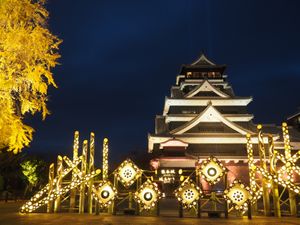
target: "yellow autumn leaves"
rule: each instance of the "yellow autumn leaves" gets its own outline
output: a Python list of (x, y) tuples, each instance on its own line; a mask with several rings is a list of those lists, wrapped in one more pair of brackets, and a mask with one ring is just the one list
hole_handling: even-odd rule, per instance
[(60, 56), (57, 52), (61, 41), (55, 36), (51, 34), (47, 27), (48, 12), (44, 7), (44, 1), (20, 0), (0, 0), (0, 150), (7, 150), (17, 153), (30, 143), (34, 129), (22, 122), (26, 114), (34, 114), (41, 111), (43, 119), (49, 114), (46, 103), (47, 103), (48, 86), (52, 86), (56, 87), (52, 74), (51, 69), (59, 63), (57, 61)]

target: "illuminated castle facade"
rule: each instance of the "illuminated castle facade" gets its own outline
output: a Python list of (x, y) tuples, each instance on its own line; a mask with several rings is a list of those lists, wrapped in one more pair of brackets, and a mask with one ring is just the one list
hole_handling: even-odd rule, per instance
[[(151, 162), (153, 168), (167, 169), (186, 168), (194, 168), (197, 160), (206, 158), (213, 155), (227, 164), (233, 163), (247, 165), (246, 134), (256, 135), (257, 130), (256, 125), (252, 122), (254, 116), (248, 113), (247, 108), (248, 104), (252, 101), (252, 97), (241, 97), (236, 95), (227, 80), (227, 75), (224, 74), (226, 67), (225, 65), (217, 65), (208, 59), (202, 54), (198, 60), (191, 64), (183, 65), (179, 74), (176, 79), (176, 85), (172, 86), (170, 97), (166, 96), (162, 115), (157, 115), (155, 121), (155, 132), (148, 135), (148, 152), (154, 156)], [(263, 125), (265, 135), (264, 142), (268, 144), (267, 135), (272, 135), (274, 139), (276, 148), (283, 148), (283, 144), (280, 136), (281, 132), (281, 128), (274, 125)], [(257, 137), (253, 136), (252, 141), (254, 144), (254, 153), (257, 152)], [(297, 144), (299, 148), (299, 142)]]

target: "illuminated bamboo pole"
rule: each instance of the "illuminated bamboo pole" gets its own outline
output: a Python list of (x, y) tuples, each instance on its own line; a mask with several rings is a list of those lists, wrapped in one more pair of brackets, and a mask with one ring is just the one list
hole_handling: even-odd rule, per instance
[[(291, 165), (286, 165), (289, 164), (290, 164), (291, 158), (291, 150), (289, 134), (287, 123), (283, 122), (282, 125), (283, 137), (284, 141), (285, 157), (287, 162), (285, 166), (286, 166), (288, 177), (288, 178), (292, 183), (293, 181), (293, 172), (291, 168)], [(296, 196), (294, 192), (288, 189), (289, 195), (290, 211), (292, 216), (296, 216), (297, 214), (297, 209)]]
[[(59, 155), (58, 154), (57, 161), (57, 170), (56, 177), (57, 181), (56, 183), (56, 187), (55, 187), (57, 192), (60, 192), (62, 183), (62, 179), (63, 165), (63, 158)], [(60, 211), (61, 197), (62, 196), (58, 196), (55, 200), (54, 205), (54, 212), (58, 212)]]
[(257, 188), (256, 182), (255, 179), (255, 167), (253, 155), (253, 144), (251, 142), (251, 135), (249, 134), (248, 133), (246, 137), (247, 141), (247, 145), (248, 163), (249, 171), (250, 187), (254, 194), (256, 192)]
[[(83, 145), (82, 156), (82, 160), (81, 169), (82, 177), (86, 175), (87, 165), (87, 157), (88, 141), (86, 140), (84, 140)], [(84, 213), (85, 205), (85, 188), (86, 186), (84, 182), (83, 182), (80, 187), (79, 205), (79, 213)]]
[[(273, 199), (274, 215), (277, 217), (281, 217), (280, 200), (278, 185), (272, 178), (272, 189)], [(270, 172), (272, 175), (276, 174), (275, 162), (276, 158), (276, 153), (274, 150), (274, 143), (272, 135), (268, 135), (269, 151), (270, 168)]]
[(105, 180), (108, 178), (108, 143), (109, 143), (107, 138), (104, 138), (103, 143), (103, 166), (102, 179)]
[[(253, 193), (257, 193), (257, 186), (255, 178), (256, 167), (254, 162), (253, 151), (253, 145), (251, 141), (251, 136), (249, 133), (246, 135), (247, 143), (247, 151), (248, 161), (249, 177), (250, 189), (251, 189)], [(257, 199), (254, 199), (256, 200), (252, 203), (253, 205), (252, 210), (255, 211), (257, 211)]]
[[(48, 196), (49, 196), (53, 189), (54, 175), (54, 163), (52, 163), (49, 167), (49, 185), (48, 194), (49, 192)], [(47, 205), (47, 212), (49, 213), (53, 212), (53, 201), (49, 201)]]
[[(90, 135), (90, 145), (89, 164), (88, 173), (90, 173), (94, 171), (94, 161), (95, 143), (95, 136), (93, 132), (91, 132)], [(94, 179), (93, 178), (89, 180), (88, 195), (88, 211), (91, 215), (93, 212), (93, 203), (92, 188), (94, 183)]]
[[(102, 170), (103, 168), (102, 174), (102, 178), (103, 180), (107, 180), (108, 178), (108, 159), (109, 143), (108, 138), (104, 138), (103, 140), (102, 157)], [(108, 212), (113, 214), (114, 210), (114, 203), (110, 205), (108, 209)]]
[[(266, 153), (264, 145), (262, 130), (262, 125), (258, 125), (257, 127), (258, 133), (258, 146), (260, 161), (260, 165), (263, 170), (267, 173), (266, 156), (265, 152)], [(264, 212), (265, 216), (269, 216), (271, 214), (270, 207), (270, 198), (268, 190), (267, 181), (265, 177), (263, 176), (262, 175), (262, 180), (263, 196)]]
[[(116, 215), (117, 213), (117, 203), (116, 205), (117, 201), (116, 203), (117, 198), (112, 202), (111, 206), (112, 204), (112, 215)], [(119, 183), (118, 185), (118, 180), (116, 175), (114, 175), (113, 185), (118, 191)]]
[[(79, 131), (75, 131), (74, 135), (73, 148), (73, 162), (77, 160), (78, 158), (79, 140)], [(75, 188), (71, 190), (70, 197), (70, 210), (71, 212), (74, 211), (76, 204), (76, 188)], [(72, 172), (72, 180), (73, 182), (76, 178), (76, 174), (73, 170)]]

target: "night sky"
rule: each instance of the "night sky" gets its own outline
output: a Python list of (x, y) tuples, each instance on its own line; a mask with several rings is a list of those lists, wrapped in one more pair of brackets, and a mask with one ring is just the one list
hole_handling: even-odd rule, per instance
[(49, 0), (47, 7), (50, 12), (49, 24), (51, 31), (63, 40), (60, 50), (61, 55), (60, 64), (53, 72), (59, 89), (51, 88), (49, 106), (52, 115), (42, 122), (39, 116), (28, 118), (28, 123), (36, 129), (33, 142), (27, 152), (52, 156), (58, 153), (71, 155), (73, 132), (78, 129), (81, 133), (81, 139), (88, 138), (90, 130), (96, 133), (97, 155), (100, 161), (100, 153), (103, 137), (107, 136), (110, 140), (110, 159), (118, 160), (133, 152), (147, 152), (147, 132), (153, 132), (155, 115), (162, 113), (165, 96), (169, 96), (171, 85), (175, 84), (175, 79), (180, 69), (181, 64), (194, 62), (203, 50), (210, 59), (218, 64), (226, 64), (229, 80), (237, 96), (253, 96), (254, 100), (249, 107), (249, 112), (255, 114), (255, 122), (278, 124), (288, 116), (296, 112), (300, 103), (299, 99), (300, 69), (300, 1), (252, 0), (242, 1), (186, 0), (182, 1), (168, 0), (151, 1), (57, 0)]

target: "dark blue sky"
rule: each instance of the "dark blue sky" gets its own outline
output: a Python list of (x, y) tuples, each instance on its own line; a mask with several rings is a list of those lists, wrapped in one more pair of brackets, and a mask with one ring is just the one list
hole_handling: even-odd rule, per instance
[(154, 116), (162, 112), (164, 96), (169, 95), (169, 91), (182, 64), (194, 61), (203, 49), (215, 63), (228, 65), (227, 74), (236, 94), (240, 96), (253, 96), (254, 100), (249, 107), (249, 112), (255, 114), (255, 122), (279, 124), (285, 117), (295, 112), (300, 104), (300, 62), (300, 1), (254, 0), (239, 1), (223, 0), (186, 0), (182, 1), (168, 0), (151, 1), (57, 0), (49, 0), (47, 7), (50, 12), (49, 24), (51, 31), (63, 40), (60, 51), (62, 57), (60, 61), (61, 65), (54, 70), (54, 76), (60, 88), (50, 90), (49, 108), (53, 114), (43, 122), (36, 118), (29, 122), (36, 130), (32, 144), (28, 152), (55, 153), (67, 154), (71, 152), (73, 132), (78, 129), (86, 139), (90, 130), (94, 131), (97, 138), (96, 142), (100, 152), (103, 136), (110, 137), (111, 157), (117, 159), (132, 151), (147, 151), (147, 133), (154, 130)]

